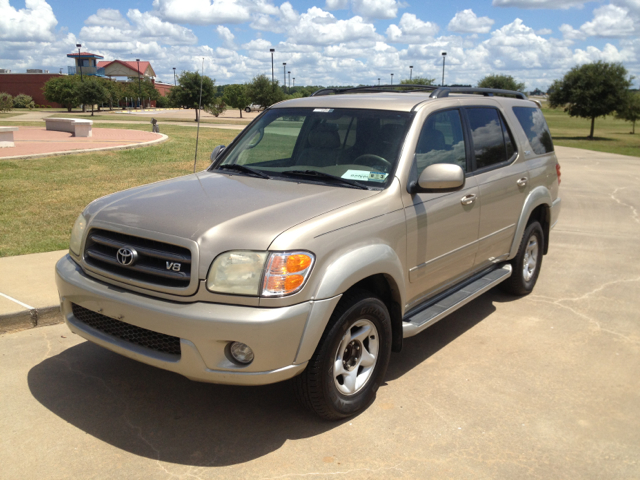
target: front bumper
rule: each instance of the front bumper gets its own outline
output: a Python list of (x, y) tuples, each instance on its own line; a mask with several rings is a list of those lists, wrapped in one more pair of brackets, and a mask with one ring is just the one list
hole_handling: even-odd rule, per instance
[[(326, 323), (336, 299), (302, 303), (283, 308), (260, 308), (198, 302), (184, 304), (138, 294), (99, 281), (84, 274), (81, 268), (67, 255), (56, 264), (56, 280), (64, 318), (71, 331), (95, 343), (115, 352), (150, 365), (178, 373), (193, 380), (215, 383), (243, 385), (258, 385), (278, 382), (293, 377), (305, 369), (308, 358), (299, 351), (309, 349), (300, 344), (305, 332), (313, 329), (309, 324)], [(74, 316), (72, 303), (107, 317), (148, 330), (179, 338), (181, 354), (173, 356), (131, 343), (91, 327)], [(240, 366), (229, 360), (225, 353), (228, 344), (234, 341), (245, 343), (253, 349), (256, 358), (249, 366)]]

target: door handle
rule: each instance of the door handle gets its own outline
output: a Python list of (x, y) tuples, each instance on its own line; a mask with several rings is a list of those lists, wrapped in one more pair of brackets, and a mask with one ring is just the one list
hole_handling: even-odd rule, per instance
[(528, 178), (526, 177), (522, 177), (516, 182), (519, 187), (523, 187), (526, 186), (527, 182), (528, 182)]
[(464, 205), (470, 205), (474, 203), (476, 198), (476, 195), (474, 194), (471, 194), (467, 195), (461, 199), (461, 204)]

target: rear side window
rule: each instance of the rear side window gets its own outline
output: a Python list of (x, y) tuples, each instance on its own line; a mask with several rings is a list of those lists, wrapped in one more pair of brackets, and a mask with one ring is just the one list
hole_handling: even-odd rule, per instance
[(537, 154), (544, 154), (554, 151), (551, 135), (545, 119), (540, 109), (531, 107), (513, 107), (513, 110), (526, 135), (533, 150)]
[(470, 108), (466, 110), (472, 137), (477, 169), (481, 169), (505, 162), (510, 158), (514, 151), (513, 144), (509, 132), (504, 124), (499, 111), (493, 108)]

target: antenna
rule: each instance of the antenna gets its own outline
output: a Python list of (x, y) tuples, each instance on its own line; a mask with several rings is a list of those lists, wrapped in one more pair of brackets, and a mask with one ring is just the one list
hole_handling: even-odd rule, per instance
[(197, 129), (196, 143), (195, 150), (194, 164), (193, 173), (197, 172), (196, 171), (197, 157), (198, 150), (199, 132), (200, 118), (201, 114), (202, 92), (203, 81), (204, 65), (204, 58), (202, 58), (201, 80), (199, 101), (197, 115), (198, 120)]

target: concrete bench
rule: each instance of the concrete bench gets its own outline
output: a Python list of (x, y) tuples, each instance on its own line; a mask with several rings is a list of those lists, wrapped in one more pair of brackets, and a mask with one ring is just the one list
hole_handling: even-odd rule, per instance
[(93, 121), (89, 120), (72, 118), (45, 118), (46, 130), (70, 132), (76, 137), (92, 137), (92, 127)]
[(0, 148), (11, 147), (15, 147), (14, 140), (14, 136), (13, 132), (18, 131), (18, 127), (0, 127)]

